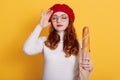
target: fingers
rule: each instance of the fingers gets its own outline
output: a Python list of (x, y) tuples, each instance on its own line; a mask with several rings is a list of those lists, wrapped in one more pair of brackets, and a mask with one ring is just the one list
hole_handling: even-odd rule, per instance
[(53, 10), (48, 9), (46, 13), (46, 14), (51, 15), (53, 12)]
[(42, 17), (44, 14), (44, 12), (42, 8), (40, 15), (41, 14)]
[(44, 28), (48, 26), (49, 24), (50, 26), (50, 24), (49, 20), (53, 12), (53, 10), (47, 10), (46, 12), (42, 10), (41, 13), (40, 26)]
[(90, 59), (81, 59), (80, 62), (80, 67), (84, 68), (83, 69), (88, 71), (92, 71), (93, 67), (92, 62)]
[(46, 14), (48, 21), (51, 16), (53, 12), (54, 11), (49, 9), (46, 13)]
[(45, 20), (49, 20), (49, 19), (51, 16), (53, 12), (53, 10), (50, 10), (50, 9), (45, 12), (42, 8), (41, 13), (41, 17), (45, 19)]

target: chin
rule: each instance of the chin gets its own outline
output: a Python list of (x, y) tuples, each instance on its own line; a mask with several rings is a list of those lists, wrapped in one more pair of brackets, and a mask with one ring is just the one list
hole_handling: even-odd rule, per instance
[(58, 32), (66, 30), (64, 29), (57, 29)]

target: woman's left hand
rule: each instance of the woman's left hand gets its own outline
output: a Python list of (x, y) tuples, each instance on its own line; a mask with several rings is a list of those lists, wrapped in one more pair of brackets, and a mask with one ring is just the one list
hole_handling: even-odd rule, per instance
[(83, 53), (83, 55), (81, 59), (80, 58), (80, 63), (79, 67), (80, 71), (79, 73), (80, 73), (81, 80), (88, 80), (91, 72), (92, 72), (93, 68), (92, 61), (90, 59), (90, 53)]

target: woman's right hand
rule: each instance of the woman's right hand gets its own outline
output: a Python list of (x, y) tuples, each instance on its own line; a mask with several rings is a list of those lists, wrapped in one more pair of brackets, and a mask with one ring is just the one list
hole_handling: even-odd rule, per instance
[(53, 12), (53, 10), (49, 10), (51, 9), (47, 10), (46, 12), (42, 11), (41, 14), (40, 26), (43, 28), (47, 27), (50, 23), (49, 20)]

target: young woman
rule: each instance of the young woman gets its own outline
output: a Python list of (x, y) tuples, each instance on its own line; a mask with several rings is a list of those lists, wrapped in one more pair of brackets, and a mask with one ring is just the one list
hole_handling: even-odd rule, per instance
[[(77, 60), (78, 54), (80, 55), (82, 54), (81, 47), (82, 46), (80, 42), (80, 41), (77, 40), (75, 30), (73, 24), (75, 18), (73, 10), (67, 5), (65, 4), (54, 4), (49, 10), (45, 12), (42, 12), (40, 23), (36, 26), (34, 30), (26, 41), (24, 45), (23, 50), (26, 54), (30, 55), (34, 55), (42, 52), (44, 56), (44, 66), (43, 79), (41, 80), (88, 80), (90, 74), (92, 70), (92, 64), (90, 59), (89, 58), (85, 61), (79, 61), (81, 60), (80, 58), (78, 62)], [(47, 37), (39, 37), (40, 34), (43, 28), (48, 27), (46, 26), (51, 25), (50, 30), (49, 36)], [(79, 67), (80, 68), (74, 66), (78, 66), (79, 64)], [(80, 72), (82, 73), (79, 73), (79, 69), (80, 69)]]

